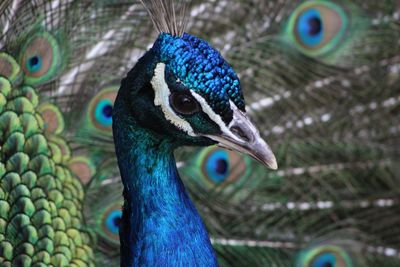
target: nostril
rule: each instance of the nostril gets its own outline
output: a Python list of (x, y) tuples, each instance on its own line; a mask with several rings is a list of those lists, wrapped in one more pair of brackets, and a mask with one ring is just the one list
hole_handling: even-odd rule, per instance
[(243, 130), (236, 126), (235, 126), (231, 127), (231, 129), (232, 133), (239, 137), (244, 141), (246, 142), (250, 142), (251, 141), (249, 137), (245, 133), (244, 131), (243, 133)]

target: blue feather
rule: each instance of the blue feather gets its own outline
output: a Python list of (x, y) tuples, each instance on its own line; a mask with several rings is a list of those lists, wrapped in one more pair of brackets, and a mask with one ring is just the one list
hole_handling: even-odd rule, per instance
[(118, 105), (116, 102), (114, 119), (114, 136), (124, 188), (125, 203), (122, 220), (122, 226), (120, 234), (121, 240), (121, 266), (217, 266), (216, 258), (210, 242), (209, 236), (201, 219), (193, 204), (189, 198), (178, 175), (174, 158), (172, 152), (172, 147), (165, 142), (156, 143), (152, 134), (142, 129), (137, 125), (133, 126), (134, 131), (127, 129), (125, 119), (119, 116), (125, 112), (117, 109)]

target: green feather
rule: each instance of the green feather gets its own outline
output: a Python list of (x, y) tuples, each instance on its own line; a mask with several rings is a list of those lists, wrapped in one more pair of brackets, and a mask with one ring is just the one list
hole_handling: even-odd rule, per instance
[(354, 266), (351, 259), (350, 255), (344, 250), (340, 246), (326, 244), (310, 248), (301, 252), (298, 256), (295, 266), (298, 267), (318, 266), (318, 264), (323, 266), (324, 262), (326, 262), (325, 266), (326, 265), (331, 264), (331, 266), (346, 267), (352, 267)]
[(38, 32), (30, 34), (29, 38), (26, 40), (19, 53), (19, 61), (25, 76), (25, 84), (34, 86), (37, 85), (42, 84), (52, 79), (61, 72), (63, 64), (67, 59), (66, 55), (62, 52), (62, 48), (59, 42), (56, 38), (46, 31), (38, 31)]
[(91, 98), (87, 103), (87, 109), (85, 112), (83, 121), (81, 123), (82, 127), (77, 134), (78, 136), (82, 136), (82, 139), (87, 138), (112, 138), (112, 124), (111, 113), (112, 109), (119, 87), (120, 86), (108, 86), (102, 89)]
[(14, 58), (6, 53), (2, 52), (0, 54), (0, 75), (5, 77), (6, 78), (12, 83), (17, 83), (18, 81), (21, 77), (21, 69), (20, 67)]
[[(83, 187), (61, 163), (52, 152), (48, 140), (40, 123), (37, 119), (40, 113), (47, 110), (38, 107), (38, 97), (34, 88), (25, 86), (19, 87), (13, 86), (3, 78), (1, 90), (4, 104), (0, 114), (0, 118), (2, 134), (0, 156), (2, 160), (2, 170), (0, 180), (2, 209), (0, 209), (1, 227), (1, 255), (0, 260), (2, 265), (23, 266), (29, 266), (34, 263), (67, 265), (79, 259), (89, 266), (93, 260), (89, 246), (90, 239), (86, 237), (88, 233), (82, 223)], [(79, 253), (84, 248), (88, 255), (84, 258)], [(44, 226), (50, 227), (45, 231)], [(60, 232), (61, 229), (67, 233)], [(75, 245), (71, 246), (75, 241)]]
[(101, 266), (114, 266), (119, 264), (119, 237), (118, 228), (122, 213), (123, 200), (121, 192), (122, 192), (122, 185), (120, 182), (120, 178), (111, 171), (107, 166), (103, 166), (102, 172), (97, 174), (95, 178), (89, 183), (88, 188), (85, 209), (86, 218), (89, 225), (97, 239), (96, 254), (96, 265)]
[[(358, 9), (348, 2), (338, 3), (327, 1), (307, 1), (297, 7), (290, 16), (283, 31), (283, 37), (288, 44), (292, 44), (302, 53), (308, 56), (317, 58), (327, 63), (343, 65), (338, 61), (343, 59), (341, 56), (346, 50), (351, 51), (351, 43), (358, 39), (365, 29), (368, 22), (361, 15)], [(303, 36), (308, 36), (309, 32), (312, 28), (304, 28), (302, 19), (308, 14), (318, 15), (321, 17), (315, 17), (314, 20), (318, 25), (314, 25), (314, 27), (321, 27), (322, 35), (320, 40), (315, 41)]]

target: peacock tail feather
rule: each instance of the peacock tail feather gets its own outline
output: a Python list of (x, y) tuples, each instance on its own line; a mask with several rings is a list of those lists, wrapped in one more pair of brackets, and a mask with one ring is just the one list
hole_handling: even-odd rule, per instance
[(103, 168), (103, 173), (99, 174), (93, 178), (90, 185), (88, 185), (87, 198), (85, 205), (85, 212), (88, 225), (92, 231), (92, 235), (96, 241), (97, 246), (95, 252), (95, 256), (97, 265), (118, 266), (120, 261), (119, 238), (119, 227), (122, 215), (122, 210), (123, 200), (121, 195), (122, 187), (122, 183), (109, 183), (104, 181), (116, 179), (121, 180), (117, 175), (113, 177), (111, 171), (105, 171)]
[[(34, 88), (24, 84), (14, 85), (5, 77), (0, 78), (1, 107), (0, 122), (1, 131), (0, 172), (1, 181), (0, 186), (0, 249), (1, 253), (0, 260), (2, 266), (93, 266), (93, 253), (90, 243), (90, 236), (83, 222), (84, 191), (81, 183), (74, 176), (67, 167), (70, 161), (71, 151), (63, 139), (59, 139), (58, 128), (48, 126), (46, 116), (48, 109), (55, 111), (54, 106), (39, 106), (39, 96)], [(53, 120), (57, 119), (62, 120), (62, 116), (51, 116)], [(63, 123), (58, 121), (59, 126)]]
[(2, 32), (1, 39), (1, 65), (0, 69), (1, 111), (0, 117), (1, 137), (0, 154), (1, 200), (0, 219), (1, 217), (0, 256), (1, 266), (94, 266), (93, 244), (89, 229), (85, 224), (83, 211), (85, 199), (84, 188), (78, 177), (82, 176), (83, 165), (79, 168), (76, 163), (84, 157), (75, 155), (64, 135), (65, 125), (62, 111), (51, 98), (50, 92), (56, 88), (59, 77), (67, 66), (70, 58), (68, 43), (64, 41), (71, 32), (69, 13), (73, 13), (77, 3), (61, 3), (52, 6), (50, 1), (25, 2), (17, 1), (7, 1), (0, 4)]
[[(193, 0), (188, 3), (189, 14), (187, 31), (212, 43), (234, 67), (240, 77), (247, 103), (246, 109), (276, 154), (280, 170), (270, 172), (250, 158), (218, 147), (183, 149), (176, 152), (178, 170), (207, 227), (221, 266), (361, 267), (376, 266), (394, 267), (400, 265), (399, 166), (400, 36), (400, 5), (394, 0), (381, 1), (341, 0), (280, 1), (240, 0), (225, 1)], [(120, 81), (155, 40), (156, 34), (141, 1), (103, 0), (89, 1), (7, 0), (0, 3), (0, 129), (0, 261), (2, 266), (119, 266), (119, 244), (118, 231), (122, 202), (122, 185), (117, 168), (111, 130), (111, 112)]]

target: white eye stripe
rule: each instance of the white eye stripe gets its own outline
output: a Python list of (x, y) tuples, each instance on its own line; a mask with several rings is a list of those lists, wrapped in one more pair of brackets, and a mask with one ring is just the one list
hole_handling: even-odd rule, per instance
[(161, 107), (161, 109), (164, 114), (166, 119), (174, 125), (187, 133), (191, 136), (196, 136), (190, 124), (175, 113), (171, 107), (169, 101), (169, 97), (171, 92), (165, 80), (165, 63), (158, 63), (154, 71), (154, 75), (151, 81), (151, 84), (155, 93), (154, 104)]
[[(229, 129), (223, 121), (220, 115), (214, 112), (213, 110), (203, 97), (196, 93), (192, 91), (190, 91), (190, 92), (200, 105), (203, 111), (207, 114), (209, 118), (215, 122), (220, 128), (220, 130), (232, 139), (235, 140), (239, 140)], [(230, 102), (231, 108), (233, 104), (236, 107), (234, 103)]]
[(219, 126), (222, 131), (226, 128), (227, 130), (227, 128), (221, 117), (216, 113), (213, 110), (203, 97), (196, 93), (197, 92), (190, 91), (190, 92), (195, 99), (197, 100), (201, 107), (204, 113), (205, 112), (208, 116), (208, 117), (212, 120)]

